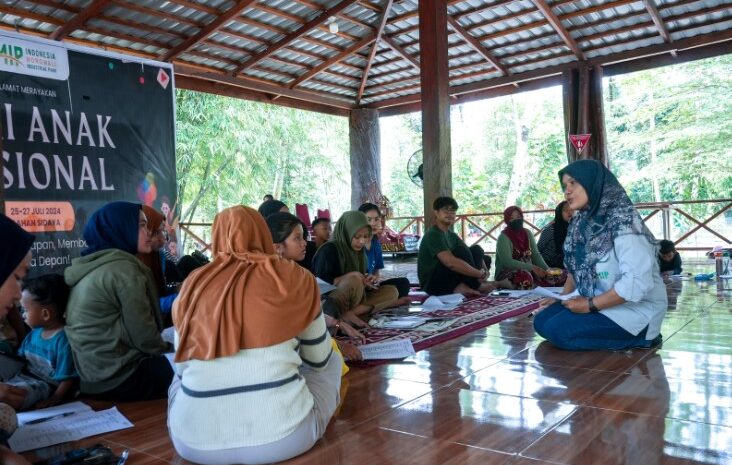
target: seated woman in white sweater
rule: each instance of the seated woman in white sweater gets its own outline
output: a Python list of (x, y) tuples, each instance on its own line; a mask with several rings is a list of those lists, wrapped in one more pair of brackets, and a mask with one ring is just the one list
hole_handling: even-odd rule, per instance
[(321, 309), (318, 287), (312, 274), (292, 261), (275, 256), (270, 233), (262, 217), (249, 207), (237, 206), (222, 211), (215, 218), (212, 231), (214, 259), (211, 263), (193, 272), (186, 280), (173, 308), (173, 317), (176, 329), (176, 376), (170, 388), (168, 422), (169, 430), (176, 452), (189, 461), (210, 465), (271, 463), (289, 459), (310, 449), (322, 435), (338, 404), (342, 359), (332, 348)]
[(661, 326), (668, 306), (666, 288), (660, 276), (657, 255), (658, 243), (636, 210), (627, 194), (614, 175), (598, 160), (577, 160), (558, 172), (570, 208), (575, 211), (564, 242), (564, 262), (569, 272), (563, 294), (578, 292), (579, 296), (550, 305), (535, 316), (534, 325), (536, 332), (560, 348), (567, 350), (622, 350), (639, 347), (649, 348), (662, 343)]

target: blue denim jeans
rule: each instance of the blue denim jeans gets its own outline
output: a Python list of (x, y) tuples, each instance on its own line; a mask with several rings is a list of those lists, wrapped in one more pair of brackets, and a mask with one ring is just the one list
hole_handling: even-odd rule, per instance
[(574, 313), (562, 305), (560, 301), (540, 311), (534, 318), (534, 327), (537, 333), (561, 349), (570, 350), (621, 350), (636, 347), (649, 348), (655, 341), (646, 340), (646, 328), (637, 335), (632, 335), (610, 319), (601, 313)]

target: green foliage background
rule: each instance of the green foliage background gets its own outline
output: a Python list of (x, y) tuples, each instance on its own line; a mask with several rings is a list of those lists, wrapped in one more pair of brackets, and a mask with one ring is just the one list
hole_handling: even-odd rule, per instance
[[(239, 203), (257, 207), (265, 193), (272, 193), (293, 208), (295, 203), (308, 203), (312, 217), (318, 208), (329, 208), (336, 217), (350, 207), (350, 178), (347, 119), (333, 116), (188, 91), (177, 90), (177, 163), (183, 222), (210, 222), (218, 210)], [(729, 198), (732, 193), (732, 55), (604, 79), (605, 113), (611, 167), (635, 202)], [(525, 208), (552, 208), (562, 197), (556, 173), (566, 162), (560, 87), (455, 106), (451, 111), (454, 194), (464, 212), (492, 212), (504, 210), (513, 177), (520, 173), (527, 180), (515, 194), (517, 203)], [(422, 215), (422, 193), (406, 175), (407, 160), (421, 145), (420, 113), (381, 119), (382, 153), (382, 190), (391, 200), (396, 216)], [(520, 166), (513, 167), (521, 131), (525, 134), (526, 153)], [(689, 207), (696, 215), (708, 213), (712, 207), (701, 205)], [(674, 218), (676, 227), (684, 226), (685, 218)]]
[(257, 207), (268, 192), (283, 200), (294, 211), (295, 203), (307, 203), (313, 216), (319, 208), (329, 208), (333, 211), (344, 211), (350, 202), (350, 171), (348, 157), (348, 121), (344, 118), (178, 89), (177, 94), (177, 138), (176, 149), (179, 190), (178, 197), (182, 201), (181, 222), (211, 222), (217, 212), (232, 205), (241, 204)]

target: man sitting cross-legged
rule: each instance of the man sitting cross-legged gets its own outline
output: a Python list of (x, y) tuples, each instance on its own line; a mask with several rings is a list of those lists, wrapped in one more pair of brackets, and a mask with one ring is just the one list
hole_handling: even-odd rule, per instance
[(459, 293), (468, 296), (475, 296), (492, 291), (498, 287), (510, 287), (510, 283), (485, 281), (488, 271), (484, 262), (484, 251), (480, 246), (474, 245), (469, 248), (450, 228), (455, 223), (458, 206), (457, 202), (451, 197), (438, 197), (433, 204), (435, 219), (435, 224), (427, 230), (421, 241), (418, 258), (418, 276), (422, 290), (432, 295), (442, 295), (454, 293)]

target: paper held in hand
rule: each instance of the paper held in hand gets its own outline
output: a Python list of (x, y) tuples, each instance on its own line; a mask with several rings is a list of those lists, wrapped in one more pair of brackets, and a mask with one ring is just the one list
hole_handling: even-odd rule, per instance
[(563, 295), (542, 287), (538, 287), (533, 289), (533, 293), (540, 296), (557, 300), (564, 301), (580, 296), (579, 292), (576, 289), (573, 293)]

